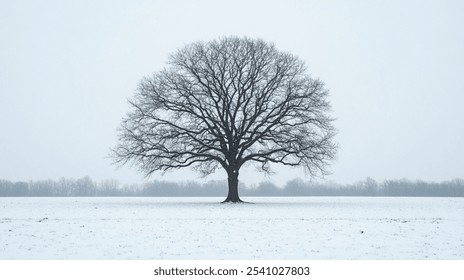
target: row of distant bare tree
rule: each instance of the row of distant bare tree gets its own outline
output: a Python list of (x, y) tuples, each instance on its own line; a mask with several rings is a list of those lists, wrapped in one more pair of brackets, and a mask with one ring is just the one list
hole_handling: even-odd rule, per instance
[[(86, 196), (141, 196), (166, 197), (171, 196), (175, 197), (184, 196), (211, 196), (220, 197), (227, 193), (228, 181), (211, 181), (201, 184), (194, 182), (186, 182), (180, 183), (165, 181), (154, 181), (143, 184), (122, 185), (114, 180), (106, 180), (98, 183), (87, 177), (77, 179), (68, 179), (22, 182), (13, 182), (5, 180), (0, 180), (0, 196), (7, 197), (25, 197), (29, 196), (48, 197), (64, 197), (69, 196), (73, 197)], [(244, 196), (407, 196), (430, 197), (464, 197), (464, 179), (456, 179), (438, 183), (432, 182), (401, 180), (387, 180), (380, 183), (368, 178), (357, 183), (349, 185), (344, 185), (333, 183), (324, 183), (306, 182), (300, 179), (294, 179), (290, 181), (283, 187), (279, 187), (269, 182), (263, 182), (257, 185), (247, 186), (240, 184), (240, 193)]]

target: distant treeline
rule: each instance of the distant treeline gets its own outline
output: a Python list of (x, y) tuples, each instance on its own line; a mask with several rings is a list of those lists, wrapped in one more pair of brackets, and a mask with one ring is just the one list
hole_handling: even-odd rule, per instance
[[(116, 180), (106, 180), (97, 183), (88, 177), (77, 179), (69, 179), (63, 178), (57, 181), (53, 180), (22, 182), (13, 182), (5, 180), (0, 180), (0, 197), (25, 197), (29, 196), (50, 197), (83, 196), (152, 196), (156, 197), (187, 196), (227, 196), (227, 181), (210, 181), (202, 184), (190, 181), (181, 183), (154, 180), (148, 183), (129, 185), (120, 185)], [(431, 197), (464, 197), (464, 179), (456, 179), (439, 183), (431, 182), (402, 180), (387, 180), (380, 183), (368, 178), (355, 184), (344, 185), (326, 182), (320, 183), (295, 179), (287, 182), (285, 186), (279, 187), (270, 182), (263, 182), (257, 185), (250, 186), (240, 185), (239, 190), (241, 196), (408, 196)]]

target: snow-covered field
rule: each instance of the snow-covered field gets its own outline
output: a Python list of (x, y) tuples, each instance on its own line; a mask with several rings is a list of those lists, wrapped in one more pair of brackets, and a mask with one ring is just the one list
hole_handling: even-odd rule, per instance
[(0, 198), (0, 259), (464, 259), (464, 198), (355, 198), (351, 197), (271, 198), (254, 198), (244, 198), (254, 204), (235, 205), (218, 203), (223, 198)]

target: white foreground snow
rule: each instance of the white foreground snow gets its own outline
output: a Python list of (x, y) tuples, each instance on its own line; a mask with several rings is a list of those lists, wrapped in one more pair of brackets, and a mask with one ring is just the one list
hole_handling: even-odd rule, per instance
[(464, 259), (464, 198), (354, 198), (350, 197), (272, 198), (253, 198), (244, 199), (256, 203), (235, 205), (218, 203), (223, 198), (0, 198), (0, 259)]

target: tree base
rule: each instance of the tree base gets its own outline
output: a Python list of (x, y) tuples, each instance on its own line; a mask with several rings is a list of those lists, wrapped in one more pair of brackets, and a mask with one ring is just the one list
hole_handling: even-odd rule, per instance
[(244, 201), (243, 201), (239, 198), (228, 198), (230, 197), (226, 198), (223, 202), (220, 203), (244, 203)]

